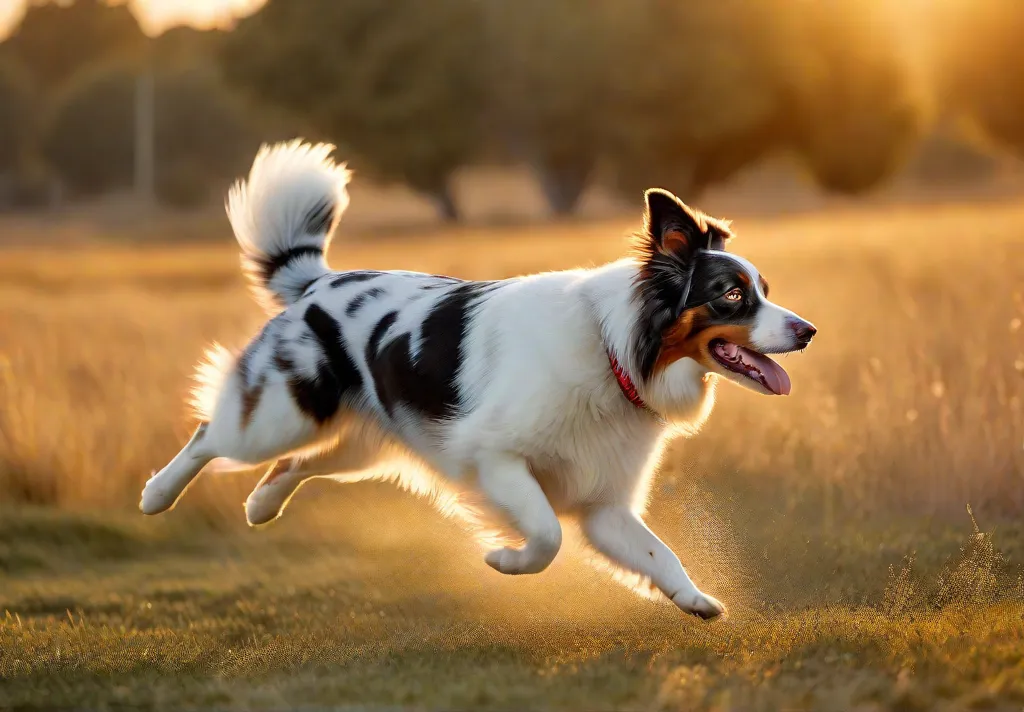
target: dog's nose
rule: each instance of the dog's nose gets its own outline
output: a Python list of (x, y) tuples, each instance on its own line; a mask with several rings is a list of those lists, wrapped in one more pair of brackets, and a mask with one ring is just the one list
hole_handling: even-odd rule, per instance
[(808, 345), (817, 332), (816, 326), (808, 322), (798, 319), (794, 319), (788, 322), (796, 340), (804, 346)]

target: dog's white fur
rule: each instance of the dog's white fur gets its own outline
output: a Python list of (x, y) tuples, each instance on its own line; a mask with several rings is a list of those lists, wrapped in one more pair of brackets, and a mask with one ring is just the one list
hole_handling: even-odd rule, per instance
[[(460, 282), (418, 273), (389, 272), (331, 287), (333, 274), (315, 250), (296, 256), (265, 281), (259, 271), (266, 258), (300, 246), (325, 247), (347, 201), (348, 172), (329, 158), (332, 147), (294, 142), (261, 149), (247, 181), (234, 186), (227, 209), (257, 296), (274, 317), (248, 349), (244, 370), (235, 355), (216, 349), (201, 370), (195, 405), (203, 424), (181, 452), (146, 484), (140, 506), (146, 515), (170, 509), (199, 472), (217, 457), (252, 465), (275, 461), (245, 503), (247, 518), (254, 526), (277, 518), (296, 489), (309, 477), (330, 476), (343, 481), (385, 477), (437, 499), (442, 508), (502, 537), (514, 536), (524, 543), (491, 549), (485, 562), (504, 574), (540, 573), (553, 561), (563, 541), (560, 517), (577, 519), (590, 544), (614, 565), (644, 577), (682, 610), (709, 618), (725, 612), (722, 604), (696, 587), (675, 555), (641, 520), (665, 441), (678, 431), (696, 432), (713, 408), (715, 371), (689, 358), (681, 358), (646, 382), (633, 378), (650, 412), (626, 400), (609, 365), (609, 353), (632, 375), (638, 372), (631, 336), (637, 316), (634, 289), (640, 263), (630, 257), (598, 268), (537, 274), (505, 281), (479, 296), (466, 323), (456, 378), (460, 407), (456, 416), (431, 419), (400, 402), (389, 415), (371, 386), (322, 424), (298, 406), (288, 383), (297, 374), (315, 379), (325, 357), (301, 316), (312, 303), (339, 321), (344, 345), (366, 385), (375, 381), (365, 354), (371, 334), (391, 310), (398, 314), (379, 342), (382, 346), (407, 333), (414, 355), (421, 346), (423, 320)], [(752, 335), (765, 351), (792, 349), (785, 310), (766, 301)], [(257, 404), (243, 423), (243, 394), (256, 374), (263, 379)], [(345, 318), (346, 307), (371, 284), (378, 289), (353, 318)], [(310, 219), (324, 205), (332, 206), (317, 234), (306, 234)], [(287, 351), (293, 375), (283, 373), (274, 355)], [(760, 280), (753, 265), (736, 256), (755, 284)]]

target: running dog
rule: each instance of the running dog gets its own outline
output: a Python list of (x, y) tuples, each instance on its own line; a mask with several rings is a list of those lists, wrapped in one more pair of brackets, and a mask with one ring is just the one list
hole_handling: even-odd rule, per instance
[(551, 272), (495, 281), (472, 281), (408, 271), (332, 271), (324, 259), (328, 244), (348, 201), (349, 171), (331, 158), (333, 146), (295, 141), (261, 148), (247, 178), (230, 189), (227, 210), (250, 286), (270, 317), (260, 333), (238, 354), (215, 346), (199, 369), (194, 400), (200, 423), (190, 441), (144, 488), (139, 508), (150, 516), (170, 509), (203, 468), (212, 461), (268, 467), (244, 506), (250, 525), (264, 524), (279, 516), (292, 494), (309, 477), (328, 476), (345, 482), (382, 477), (434, 498), (442, 509), (494, 534), (484, 561), (503, 574), (533, 574), (546, 570), (563, 544), (560, 518), (577, 520), (589, 544), (615, 567), (638, 575), (684, 611), (709, 620), (726, 612), (721, 602), (697, 589), (677, 557), (641, 520), (664, 445), (675, 434), (696, 432), (711, 412), (717, 380), (726, 379), (761, 394), (788, 395), (792, 386), (786, 372), (767, 355), (805, 349), (817, 331), (812, 324), (768, 300), (768, 284), (752, 263), (725, 250), (732, 235), (728, 223), (695, 211), (664, 189), (646, 191), (644, 228), (633, 237), (634, 255), (596, 268)]

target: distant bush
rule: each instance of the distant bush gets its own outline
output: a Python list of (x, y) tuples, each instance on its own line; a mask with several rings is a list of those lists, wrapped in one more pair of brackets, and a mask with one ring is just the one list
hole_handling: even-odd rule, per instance
[[(155, 149), (157, 185), (162, 197), (175, 204), (192, 203), (202, 198), (201, 185), (237, 174), (251, 157), (258, 141), (241, 108), (211, 75), (194, 70), (157, 73), (155, 77)], [(134, 176), (136, 75), (130, 67), (114, 66), (93, 71), (72, 82), (59, 97), (44, 131), (41, 149), (44, 157), (71, 190), (78, 195), (92, 195), (131, 186)], [(186, 170), (191, 174), (190, 187), (183, 187), (183, 174)]]

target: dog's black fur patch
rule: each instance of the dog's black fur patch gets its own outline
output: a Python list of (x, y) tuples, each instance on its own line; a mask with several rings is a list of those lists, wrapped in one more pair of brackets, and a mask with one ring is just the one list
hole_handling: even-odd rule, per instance
[(403, 334), (379, 349), (375, 348), (384, 334), (375, 329), (368, 346), (367, 355), (379, 399), (388, 414), (392, 416), (396, 403), (402, 402), (435, 420), (451, 416), (457, 413), (460, 406), (456, 378), (461, 362), (461, 349), (473, 307), (480, 296), (493, 289), (495, 283), (471, 282), (457, 286), (439, 300), (422, 324), (421, 339), (418, 357), (414, 358), (411, 349), (411, 334)]
[(347, 284), (365, 281), (378, 277), (383, 273), (379, 271), (349, 271), (336, 276), (331, 280), (330, 285), (333, 288), (337, 288)]
[[(756, 289), (740, 265), (730, 258), (706, 252), (697, 254), (692, 285), (686, 308), (708, 304), (710, 313), (716, 318), (716, 323), (744, 323), (752, 320), (761, 302)], [(724, 295), (737, 288), (742, 289), (744, 295), (742, 301), (734, 302), (723, 299)]]
[(382, 317), (375, 326), (369, 338), (366, 349), (366, 359), (367, 363), (371, 364), (377, 355), (381, 341), (390, 327), (394, 324), (398, 317), (398, 311), (390, 311)]
[(350, 398), (362, 388), (362, 378), (358, 368), (344, 345), (342, 333), (338, 322), (319, 305), (313, 304), (306, 311), (304, 321), (317, 338), (326, 356), (326, 363), (318, 371), (318, 379), (325, 382), (333, 378), (340, 398)]
[(385, 293), (385, 289), (378, 287), (373, 287), (366, 291), (359, 294), (350, 302), (345, 311), (346, 317), (354, 317), (365, 303)]
[[(307, 256), (314, 256), (323, 257), (322, 247), (318, 245), (295, 246), (283, 252), (267, 256), (258, 260), (259, 275), (263, 283), (269, 283), (278, 272), (295, 260)], [(295, 291), (300, 295), (308, 286)]]
[(422, 286), (423, 289), (435, 289), (449, 287), (454, 284), (464, 282), (464, 280), (444, 275), (435, 275), (429, 275), (434, 281), (428, 283)]
[(309, 306), (304, 316), (304, 321), (319, 343), (325, 358), (318, 364), (316, 376), (310, 378), (298, 373), (294, 362), (279, 350), (274, 354), (274, 364), (287, 378), (291, 394), (299, 408), (321, 425), (336, 415), (343, 399), (351, 399), (357, 396), (362, 387), (362, 379), (356, 366), (344, 347), (339, 324), (324, 310), (316, 304)]

